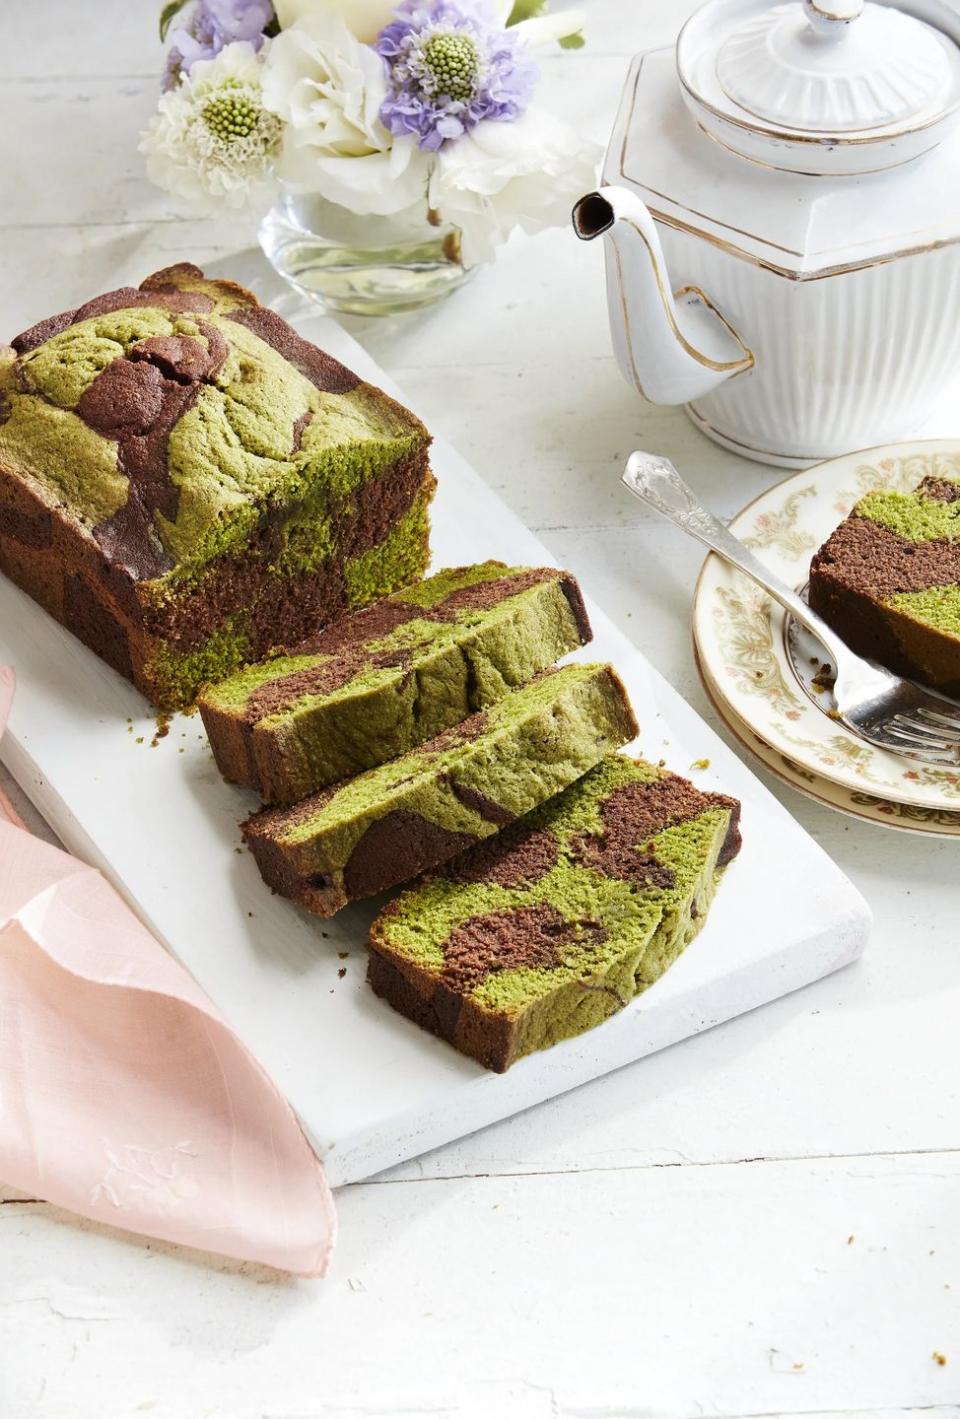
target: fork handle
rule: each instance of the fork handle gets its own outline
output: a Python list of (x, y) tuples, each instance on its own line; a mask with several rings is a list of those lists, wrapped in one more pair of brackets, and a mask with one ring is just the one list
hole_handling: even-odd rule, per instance
[(811, 609), (795, 591), (777, 577), (717, 518), (703, 506), (669, 460), (639, 451), (630, 454), (622, 479), (629, 490), (668, 520), (715, 552), (761, 587), (820, 640), (833, 658), (836, 670), (846, 648), (830, 627)]

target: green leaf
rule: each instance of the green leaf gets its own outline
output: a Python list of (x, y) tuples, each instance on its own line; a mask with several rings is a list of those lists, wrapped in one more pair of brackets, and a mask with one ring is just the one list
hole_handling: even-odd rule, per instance
[(161, 12), (159, 22), (159, 32), (161, 42), (165, 41), (168, 31), (173, 20), (189, 0), (168, 0)]
[(559, 39), (559, 46), (564, 49), (576, 50), (585, 47), (586, 41), (582, 31), (578, 31)]
[(548, 0), (516, 0), (506, 24), (510, 26), (541, 15), (546, 11)]

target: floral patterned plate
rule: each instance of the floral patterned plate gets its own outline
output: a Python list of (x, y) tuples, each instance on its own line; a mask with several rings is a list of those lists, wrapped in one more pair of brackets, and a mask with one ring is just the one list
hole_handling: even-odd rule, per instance
[(845, 788), (818, 775), (795, 760), (774, 750), (745, 722), (734, 714), (710, 678), (698, 657), (698, 666), (706, 693), (732, 736), (772, 774), (792, 788), (817, 802), (845, 814), (883, 827), (936, 837), (960, 837), (960, 811), (899, 803), (878, 797), (861, 789)]
[[(940, 814), (954, 812), (960, 824), (960, 769), (931, 766), (874, 748), (829, 715), (830, 696), (817, 685), (815, 670), (803, 673), (813, 663), (792, 634), (785, 613), (754, 585), (716, 556), (707, 558), (694, 597), (693, 632), (700, 670), (724, 718), (740, 720), (779, 759), (787, 759), (796, 769), (852, 794)], [(730, 528), (786, 582), (799, 589), (806, 585), (811, 557), (861, 496), (874, 489), (912, 489), (928, 474), (960, 475), (960, 438), (893, 445), (844, 456), (794, 475), (755, 499), (732, 520)]]

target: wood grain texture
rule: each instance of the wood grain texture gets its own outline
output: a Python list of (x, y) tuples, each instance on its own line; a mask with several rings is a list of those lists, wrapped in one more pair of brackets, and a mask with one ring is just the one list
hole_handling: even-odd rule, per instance
[(18, 1363), (8, 1376), (10, 1413), (125, 1419), (141, 1411), (171, 1419), (183, 1416), (454, 1415), (478, 1419), (639, 1419), (647, 1415), (708, 1416), (847, 1414), (949, 1405), (955, 1397), (960, 1291), (953, 1290), (960, 1254), (955, 1221), (960, 1161), (955, 1153), (923, 1157), (636, 1169), (356, 1186), (338, 1196), (343, 1240), (327, 1283), (278, 1282), (268, 1271), (136, 1241), (61, 1216), (44, 1205), (0, 1206), (0, 1243), (11, 1277), (0, 1313), (5, 1356), (23, 1353), (24, 1336), (45, 1337), (42, 1369)]
[[(143, 1412), (159, 1419), (448, 1415), (513, 1419), (619, 1419), (697, 1415), (960, 1416), (957, 1234), (960, 1054), (956, 844), (914, 839), (846, 821), (772, 782), (770, 786), (864, 891), (878, 917), (871, 952), (860, 967), (781, 1002), (339, 1196), (343, 1244), (327, 1283), (294, 1283), (90, 1229), (37, 1203), (0, 1204), (0, 1414), (42, 1419), (119, 1419)], [(618, 464), (634, 445), (663, 451), (725, 517), (780, 475), (716, 450), (677, 413), (645, 406), (621, 383), (608, 349), (600, 253), (562, 232), (515, 244), (449, 305), (400, 322), (349, 324), (422, 412), (533, 527), (711, 724), (689, 650), (689, 602), (700, 556), (618, 490)], [(8, 336), (87, 288), (119, 283), (176, 259), (212, 260), (251, 244), (249, 225), (185, 220), (146, 184), (134, 149), (160, 64), (150, 0), (97, 0), (95, 9), (69, 0), (4, 0), (1, 27), (1, 331)], [(586, 0), (590, 49), (546, 64), (548, 95), (601, 136), (611, 121), (628, 55), (669, 41), (695, 0)]]

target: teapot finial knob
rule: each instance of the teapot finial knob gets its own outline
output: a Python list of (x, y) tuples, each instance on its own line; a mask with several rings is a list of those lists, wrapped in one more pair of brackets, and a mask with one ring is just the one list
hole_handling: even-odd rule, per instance
[(803, 0), (805, 14), (818, 35), (830, 38), (839, 38), (845, 33), (848, 26), (860, 16), (864, 8), (864, 0)]

